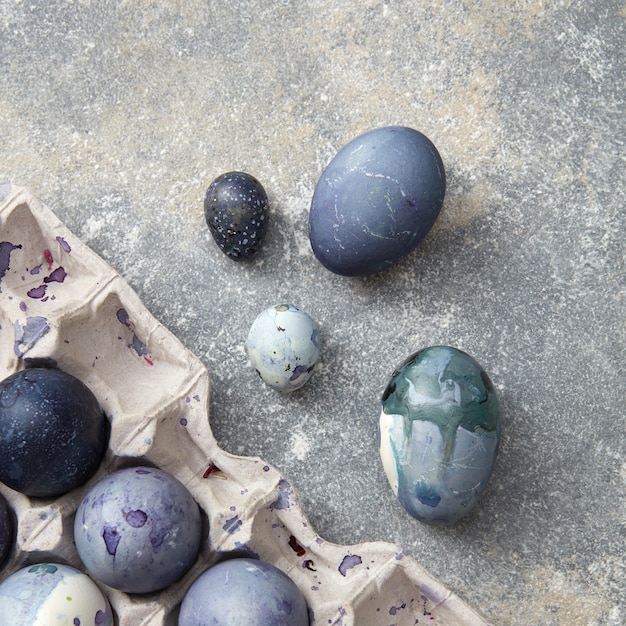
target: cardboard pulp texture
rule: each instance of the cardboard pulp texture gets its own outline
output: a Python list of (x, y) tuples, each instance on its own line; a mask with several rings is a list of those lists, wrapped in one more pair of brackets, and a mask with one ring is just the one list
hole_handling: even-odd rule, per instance
[[(0, 490), (13, 510), (17, 523), (15, 546), (0, 573), (0, 581), (27, 564), (41, 562), (64, 563), (85, 571), (73, 544), (73, 516), (83, 496), (92, 485), (109, 472), (128, 465), (152, 464), (175, 476), (190, 490), (205, 516), (203, 543), (194, 565), (181, 580), (160, 592), (131, 596), (95, 581), (109, 598), (119, 626), (174, 625), (184, 593), (199, 574), (229, 553), (251, 554), (278, 567), (291, 577), (306, 597), (314, 625), (353, 626), (435, 624), (441, 626), (485, 626), (486, 622), (397, 546), (381, 542), (344, 546), (332, 544), (316, 534), (300, 507), (296, 490), (278, 471), (259, 458), (234, 456), (219, 448), (209, 425), (210, 378), (205, 366), (148, 312), (136, 294), (114, 270), (79, 240), (28, 190), (6, 183), (0, 185), (0, 238), (5, 245), (0, 268), (0, 379), (43, 359), (76, 376), (92, 389), (111, 423), (110, 443), (103, 463), (89, 482), (53, 501), (28, 497), (0, 484)], [(43, 281), (54, 274), (57, 280)]]

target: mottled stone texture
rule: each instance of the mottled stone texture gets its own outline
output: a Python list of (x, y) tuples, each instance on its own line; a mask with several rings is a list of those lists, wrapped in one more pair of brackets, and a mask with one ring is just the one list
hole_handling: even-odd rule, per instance
[[(296, 485), (313, 527), (325, 538), (342, 543), (384, 539), (396, 542), (496, 625), (616, 625), (624, 622), (622, 554), (624, 415), (624, 94), (624, 4), (615, 0), (479, 2), (410, 0), (279, 2), (267, 0), (103, 3), (86, 1), (0, 2), (0, 179), (31, 187), (77, 235), (124, 275), (157, 317), (206, 363), (213, 377), (212, 428), (221, 446), (237, 454), (258, 455), (280, 468)], [(499, 455), (488, 489), (474, 513), (452, 529), (426, 528), (407, 515), (391, 493), (378, 458), (376, 436), (380, 396), (395, 366), (411, 352), (433, 344), (453, 345), (472, 354), (488, 371), (496, 387), (504, 422)], [(330, 274), (313, 257), (307, 235), (308, 210), (316, 181), (334, 154), (359, 132), (389, 124), (411, 126), (427, 135), (439, 149), (449, 178), (445, 202), (436, 225), (419, 249), (388, 271), (364, 280)], [(283, 300), (301, 306), (320, 324), (324, 351), (320, 369), (304, 389), (284, 397), (265, 386), (246, 362), (245, 337), (259, 310)], [(229, 170), (253, 171), (267, 192), (273, 215), (263, 248), (251, 264), (234, 264), (214, 245), (203, 217), (203, 194), (214, 177)]]

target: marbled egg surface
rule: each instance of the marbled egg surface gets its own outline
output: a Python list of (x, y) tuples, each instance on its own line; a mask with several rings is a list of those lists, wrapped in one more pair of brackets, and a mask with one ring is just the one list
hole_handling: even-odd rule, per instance
[(248, 335), (246, 345), (251, 364), (265, 383), (278, 391), (289, 392), (299, 389), (311, 378), (320, 356), (320, 347), (319, 326), (309, 315), (292, 304), (280, 304), (266, 309), (254, 320)]
[(10, 626), (113, 626), (113, 614), (108, 600), (93, 581), (85, 574), (69, 566), (53, 563), (43, 563), (25, 567), (11, 575), (0, 584), (0, 624)]
[(182, 602), (178, 626), (206, 626), (213, 624), (224, 626), (240, 626), (244, 625), (267, 626), (309, 626), (308, 609), (303, 595), (293, 581), (282, 571), (269, 563), (247, 558), (237, 558), (221, 562), (201, 574), (191, 586)]
[(97, 470), (108, 444), (109, 424), (94, 395), (86, 385), (72, 375), (54, 368), (31, 368), (13, 374), (0, 382), (0, 480), (10, 487), (29, 496), (42, 497), (58, 496), (86, 482)]
[(495, 462), (500, 434), (500, 423), (497, 396), (488, 375), (471, 356), (453, 347), (433, 346), (413, 354), (394, 373), (383, 395), (379, 429), (380, 452), (386, 475), (400, 502), (411, 515), (424, 522), (441, 525), (453, 524), (471, 512), (486, 487)]
[(0, 567), (3, 565), (12, 548), (14, 541), (14, 528), (12, 514), (11, 510), (6, 500), (2, 494), (0, 494)]
[(227, 256), (235, 260), (250, 260), (258, 253), (266, 233), (269, 221), (268, 200), (266, 192), (260, 182), (254, 177), (244, 172), (233, 171), (222, 174), (211, 183), (206, 192), (204, 203), (205, 219), (215, 242)]
[(79, 556), (90, 574), (110, 586), (129, 593), (143, 593), (157, 591), (177, 581), (195, 561), (201, 543), (202, 525), (199, 507), (185, 486), (172, 476), (161, 470), (148, 467), (131, 467), (116, 471), (104, 477), (91, 488), (78, 507), (74, 525), (74, 539)]
[(444, 165), (436, 148), (426, 136), (414, 129), (398, 126), (390, 126), (371, 130), (355, 138), (339, 151), (326, 168), (316, 186), (312, 200), (309, 217), (309, 237), (314, 254), (325, 267), (338, 274), (349, 276), (366, 276), (388, 268), (412, 251), (425, 237), (433, 225), (442, 207), (446, 184)]

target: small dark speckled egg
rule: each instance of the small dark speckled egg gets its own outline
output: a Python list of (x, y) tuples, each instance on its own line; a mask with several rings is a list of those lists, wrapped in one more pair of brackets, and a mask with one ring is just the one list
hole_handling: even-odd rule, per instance
[(316, 186), (312, 200), (309, 218), (309, 235), (312, 249), (317, 259), (328, 269), (337, 274), (348, 276), (367, 276), (386, 269), (413, 251), (426, 236), (435, 222), (443, 203), (446, 183), (443, 162), (433, 143), (422, 133), (407, 127), (390, 126), (371, 130), (355, 138), (339, 151), (326, 168)]
[(259, 181), (249, 174), (237, 171), (223, 173), (211, 183), (207, 190), (204, 203), (205, 218), (213, 238), (221, 250), (230, 258), (238, 261), (252, 259), (259, 250), (267, 230), (269, 218), (267, 194)]

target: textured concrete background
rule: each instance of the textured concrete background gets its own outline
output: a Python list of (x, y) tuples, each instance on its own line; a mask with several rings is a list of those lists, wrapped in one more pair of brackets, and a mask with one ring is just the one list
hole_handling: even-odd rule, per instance
[[(0, 1), (0, 179), (27, 186), (134, 287), (153, 314), (207, 364), (213, 381), (211, 425), (221, 447), (237, 454), (262, 456), (294, 482), (313, 527), (328, 540), (344, 544), (373, 540), (394, 541), (496, 625), (622, 624), (624, 620), (624, 446), (625, 442), (624, 141), (626, 6), (619, 0), (483, 0), (252, 1), (248, 2), (51, 0), (44, 2)], [(475, 513), (453, 529), (431, 529), (408, 517), (394, 499), (379, 462), (376, 441), (380, 396), (395, 366), (420, 346), (451, 344), (471, 353), (489, 372), (499, 392), (505, 424), (500, 454), (490, 486)], [(366, 279), (346, 279), (329, 273), (312, 257), (307, 236), (308, 207), (317, 178), (334, 153), (359, 132), (389, 123), (411, 126), (427, 134), (439, 148), (448, 172), (448, 192), (440, 220), (421, 248), (391, 271)], [(247, 364), (244, 343), (251, 322), (264, 307), (290, 301), (309, 312), (322, 326), (323, 366), (304, 390), (285, 397), (264, 386)], [(248, 171), (262, 182), (271, 200), (271, 228), (263, 251), (252, 265), (234, 264), (216, 248), (203, 221), (202, 200), (211, 179), (232, 168)]]

